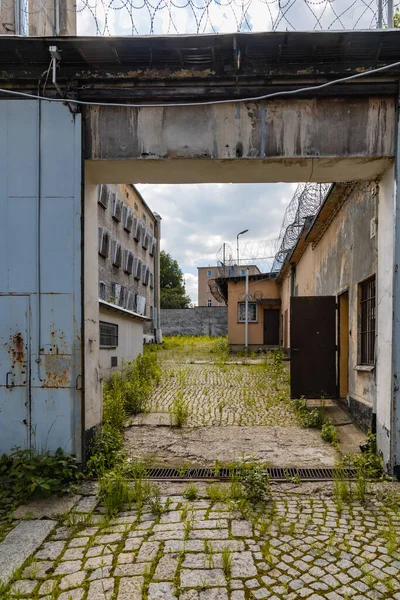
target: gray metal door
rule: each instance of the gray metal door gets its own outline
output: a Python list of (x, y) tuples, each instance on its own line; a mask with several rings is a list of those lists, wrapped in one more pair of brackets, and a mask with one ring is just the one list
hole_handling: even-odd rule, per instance
[(0, 420), (8, 426), (2, 429), (2, 450), (9, 451), (16, 446), (26, 448), (30, 446), (30, 314), (29, 295), (2, 295), (0, 299)]

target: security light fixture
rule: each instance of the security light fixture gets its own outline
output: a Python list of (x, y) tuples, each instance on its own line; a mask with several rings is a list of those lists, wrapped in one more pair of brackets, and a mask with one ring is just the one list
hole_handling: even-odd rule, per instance
[(239, 236), (248, 232), (250, 230), (246, 229), (237, 234), (237, 265), (239, 269)]

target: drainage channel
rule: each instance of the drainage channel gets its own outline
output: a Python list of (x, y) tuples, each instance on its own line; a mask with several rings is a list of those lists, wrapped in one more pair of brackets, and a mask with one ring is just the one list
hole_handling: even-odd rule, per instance
[[(346, 479), (355, 479), (357, 475), (357, 470), (350, 468), (341, 469), (329, 468), (278, 468), (272, 467), (264, 469), (264, 473), (271, 481), (286, 482), (291, 483), (299, 481), (323, 481), (332, 480), (336, 477)], [(239, 474), (239, 471), (226, 468), (173, 468), (165, 467), (163, 468), (149, 468), (146, 472), (147, 478), (160, 481), (211, 480), (227, 480)]]

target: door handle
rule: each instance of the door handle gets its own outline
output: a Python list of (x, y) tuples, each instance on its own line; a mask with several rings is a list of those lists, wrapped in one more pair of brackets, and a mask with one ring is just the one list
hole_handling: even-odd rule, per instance
[(78, 374), (76, 378), (76, 390), (82, 390), (82, 375)]
[(12, 376), (12, 372), (11, 371), (6, 373), (6, 388), (10, 388), (14, 386), (11, 384), (10, 386), (9, 381), (9, 377)]
[(300, 349), (296, 348), (292, 348), (292, 351), (300, 351)]

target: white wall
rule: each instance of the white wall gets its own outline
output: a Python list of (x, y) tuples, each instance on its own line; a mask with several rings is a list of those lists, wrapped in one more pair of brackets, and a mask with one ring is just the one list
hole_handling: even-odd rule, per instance
[(376, 323), (377, 328), (376, 353), (377, 396), (376, 401), (377, 427), (377, 437), (378, 449), (382, 452), (385, 464), (390, 466), (390, 456), (391, 436), (395, 435), (392, 429), (392, 357), (393, 331), (393, 293), (395, 206), (394, 195), (395, 191), (394, 178), (394, 166), (386, 172), (380, 183), (378, 215), (378, 241), (376, 307), (377, 308)]
[(100, 424), (102, 415), (102, 405), (101, 386), (99, 382), (99, 311), (98, 288), (98, 239), (97, 216), (97, 185), (93, 184), (85, 172), (84, 211), (84, 327), (85, 336), (84, 345), (85, 367), (84, 395), (85, 417), (85, 431), (87, 435), (92, 428)]
[[(143, 350), (143, 320), (125, 315), (123, 313), (100, 306), (99, 313), (99, 320), (107, 322), (117, 324), (119, 338), (118, 343), (118, 347), (110, 349), (100, 348), (99, 354), (100, 374), (101, 379), (110, 376), (112, 372), (120, 370), (123, 360), (130, 361), (137, 357)], [(111, 357), (118, 357), (118, 366), (111, 369)]]

